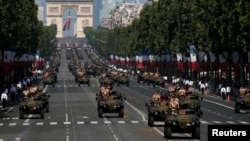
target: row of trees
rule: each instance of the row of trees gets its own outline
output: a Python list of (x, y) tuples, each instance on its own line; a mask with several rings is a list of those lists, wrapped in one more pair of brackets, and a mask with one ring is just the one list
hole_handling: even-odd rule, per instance
[(42, 22), (38, 20), (37, 16), (38, 12), (38, 6), (36, 5), (34, 0), (0, 0), (0, 18), (1, 16), (0, 23), (0, 40), (1, 62), (1, 82), (4, 82), (4, 75), (2, 71), (4, 66), (3, 65), (4, 59), (6, 56), (5, 51), (12, 47), (12, 51), (15, 52), (14, 60), (13, 64), (20, 57), (24, 54), (30, 54), (34, 55), (39, 49), (41, 57), (45, 57), (50, 55), (53, 49), (54, 45), (52, 42), (55, 37), (57, 29), (56, 25), (44, 26)]
[[(171, 52), (172, 54), (176, 54), (180, 52), (189, 56), (190, 53), (189, 48), (190, 45), (194, 45), (197, 52), (201, 51), (207, 53), (212, 52), (215, 54), (218, 62), (218, 55), (223, 55), (229, 67), (232, 60), (232, 52), (237, 51), (240, 55), (239, 63), (241, 66), (241, 70), (244, 70), (244, 66), (247, 62), (247, 53), (250, 49), (250, 11), (248, 10), (250, 7), (250, 1), (244, 0), (235, 0), (233, 1), (223, 0), (159, 0), (151, 5), (146, 5), (141, 12), (139, 19), (135, 19), (132, 24), (126, 27), (118, 27), (113, 30), (104, 29), (100, 28), (96, 30), (89, 28), (84, 29), (86, 36), (90, 39), (91, 43), (105, 55), (112, 53), (122, 56), (128, 55), (133, 56), (140, 52), (146, 51), (150, 54), (162, 54), (166, 52)], [(244, 76), (239, 76), (240, 85), (244, 83)], [(208, 58), (209, 61), (212, 58)]]

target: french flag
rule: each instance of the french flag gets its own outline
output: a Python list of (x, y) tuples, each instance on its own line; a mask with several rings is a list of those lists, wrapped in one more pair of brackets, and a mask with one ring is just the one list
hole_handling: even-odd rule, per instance
[(64, 32), (67, 28), (69, 30), (70, 29), (70, 25), (71, 19), (69, 15), (68, 17), (65, 23), (64, 22), (63, 30)]
[(194, 45), (190, 45), (190, 56), (191, 66), (190, 66), (192, 71), (196, 70), (196, 68), (197, 58), (195, 50), (196, 50)]

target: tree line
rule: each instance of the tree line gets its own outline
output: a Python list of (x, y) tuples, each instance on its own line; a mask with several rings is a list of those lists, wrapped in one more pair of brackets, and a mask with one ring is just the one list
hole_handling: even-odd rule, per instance
[[(1, 36), (0, 41), (1, 50), (3, 56), (3, 51), (7, 49), (11, 45), (15, 47), (16, 56), (20, 56), (27, 53), (34, 54), (37, 50), (41, 51), (42, 56), (48, 55), (48, 51), (51, 51), (52, 44), (49, 42), (54, 39), (56, 34), (57, 29), (56, 25), (45, 26), (42, 21), (39, 21), (37, 17), (38, 11), (38, 6), (36, 5), (34, 0), (10, 0), (6, 1), (4, 0), (0, 0), (0, 14), (1, 18), (0, 23), (1, 24), (0, 29), (1, 29), (0, 36)], [(2, 60), (3, 62), (3, 57)]]
[[(40, 56), (44, 58), (51, 55), (54, 45), (51, 41), (55, 38), (57, 30), (57, 25), (44, 26), (42, 21), (39, 21), (37, 16), (38, 14), (38, 7), (35, 3), (35, 0), (0, 0), (0, 18), (1, 16), (0, 23), (0, 49), (2, 58), (1, 59), (1, 67), (3, 67), (4, 56), (4, 52), (10, 48), (10, 46), (14, 48), (15, 55), (14, 58), (17, 59), (13, 61), (18, 61), (18, 58), (25, 54), (30, 54), (35, 55), (38, 49), (40, 52)], [(1, 68), (1, 82), (3, 82), (4, 76), (2, 72), (3, 68)]]
[[(232, 63), (233, 57), (232, 52), (237, 51), (240, 55), (239, 63), (242, 71), (248, 60), (247, 54), (250, 49), (250, 11), (248, 10), (250, 7), (250, 1), (246, 0), (166, 0), (159, 0), (150, 5), (145, 5), (140, 14), (140, 18), (133, 21), (131, 25), (124, 27), (116, 27), (115, 29), (111, 30), (100, 28), (95, 30), (90, 27), (85, 28), (84, 31), (87, 37), (93, 45), (105, 55), (112, 53), (122, 56), (128, 55), (133, 56), (140, 52), (146, 51), (150, 54), (162, 54), (170, 51), (173, 54), (180, 52), (188, 56), (190, 53), (189, 46), (194, 45), (197, 52), (203, 51), (208, 55), (210, 51), (215, 54), (218, 62), (219, 55), (222, 55), (226, 60), (228, 66)], [(241, 84), (245, 83), (245, 76), (238, 74), (238, 80)], [(208, 62), (212, 59), (208, 57)], [(230, 71), (227, 76), (231, 76)]]

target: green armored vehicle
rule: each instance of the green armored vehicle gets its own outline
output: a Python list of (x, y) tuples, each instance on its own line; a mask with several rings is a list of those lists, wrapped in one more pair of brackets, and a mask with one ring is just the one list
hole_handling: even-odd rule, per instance
[(54, 88), (55, 84), (56, 82), (57, 84), (57, 76), (56, 72), (55, 72), (52, 70), (46, 70), (46, 72), (44, 74), (42, 82), (43, 80), (43, 86), (48, 85), (53, 85)]
[(75, 81), (78, 85), (79, 86), (82, 84), (88, 84), (86, 85), (90, 86), (90, 80), (88, 75), (86, 75), (85, 71), (82, 69), (78, 69), (76, 74), (75, 77)]
[(93, 65), (89, 65), (85, 68), (86, 70), (87, 75), (93, 75), (94, 78), (96, 75), (96, 71)]
[(48, 114), (49, 110), (49, 101), (50, 95), (49, 95), (45, 92), (38, 92), (36, 95), (36, 99), (41, 101), (43, 105), (44, 109), (44, 112), (47, 112)]
[(41, 119), (45, 118), (44, 117), (44, 109), (45, 111), (44, 103), (45, 105), (44, 101), (42, 101), (40, 97), (36, 96), (37, 90), (33, 90), (35, 89), (33, 88), (29, 90), (24, 90), (23, 93), (23, 98), (20, 102), (19, 105), (19, 118), (22, 119), (24, 118), (24, 115), (33, 114), (39, 114)]
[(236, 98), (235, 105), (235, 113), (240, 113), (240, 110), (243, 109), (249, 110), (250, 108), (250, 92), (246, 90), (245, 92), (240, 92), (240, 97)]
[(99, 79), (99, 83), (103, 85), (106, 85), (113, 86), (114, 82), (115, 81), (111, 78), (110, 74), (102, 73), (100, 78)]
[(192, 133), (192, 138), (199, 139), (200, 139), (200, 118), (196, 115), (194, 110), (190, 109), (182, 109), (178, 110), (169, 112), (169, 115), (166, 116), (164, 128), (164, 137), (168, 139), (169, 139), (172, 137), (172, 133)]
[(162, 77), (161, 77), (159, 73), (155, 73), (152, 77), (151, 83), (153, 84), (153, 87), (155, 87), (155, 85), (162, 86), (160, 87), (165, 87), (165, 79)]
[(183, 109), (190, 109), (194, 110), (197, 115), (197, 116), (201, 117), (203, 114), (203, 112), (201, 110), (201, 99), (198, 95), (192, 94), (188, 94), (190, 95), (187, 95), (183, 98), (185, 99), (180, 99), (180, 108)]
[(114, 70), (113, 70), (111, 71), (110, 72), (110, 78), (115, 82), (117, 82), (117, 80), (119, 76), (119, 72)]
[(96, 97), (97, 103), (98, 116), (101, 117), (103, 117), (103, 114), (106, 113), (118, 113), (119, 115), (119, 117), (124, 117), (124, 102), (123, 100), (127, 99), (126, 98), (122, 96), (122, 95), (119, 91), (113, 90), (106, 95), (104, 95), (100, 90), (100, 93), (97, 93)]
[(117, 86), (120, 86), (122, 84), (126, 84), (128, 88), (129, 86), (129, 77), (126, 75), (122, 73), (120, 73), (116, 80)]
[(148, 104), (147, 102), (145, 105), (147, 107), (148, 113), (148, 126), (152, 127), (154, 126), (154, 122), (157, 121), (164, 122), (165, 120), (165, 116), (166, 114), (169, 110), (169, 102), (164, 100), (162, 101), (152, 101)]

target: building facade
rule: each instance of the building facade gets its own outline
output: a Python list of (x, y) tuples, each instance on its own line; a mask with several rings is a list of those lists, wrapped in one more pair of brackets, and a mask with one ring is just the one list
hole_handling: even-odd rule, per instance
[(115, 27), (122, 26), (126, 26), (132, 24), (132, 21), (140, 17), (140, 12), (143, 8), (144, 6), (144, 4), (139, 2), (136, 2), (132, 3), (123, 3), (121, 6), (117, 7), (111, 11), (109, 16), (110, 18), (111, 29), (114, 29)]

